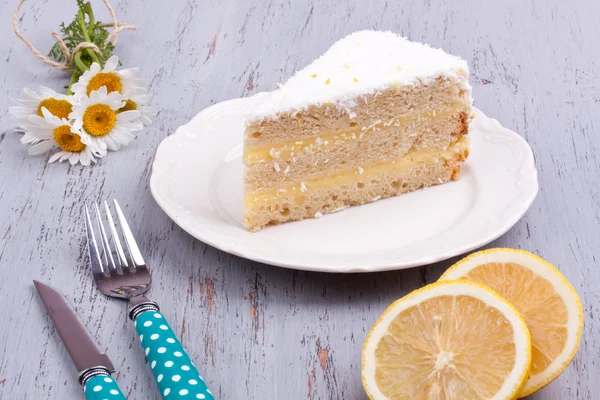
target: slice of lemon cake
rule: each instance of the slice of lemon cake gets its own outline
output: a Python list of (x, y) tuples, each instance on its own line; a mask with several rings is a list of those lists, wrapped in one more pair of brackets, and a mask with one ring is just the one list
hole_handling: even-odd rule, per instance
[(268, 94), (247, 116), (244, 145), (244, 211), (246, 228), (254, 232), (268, 225), (316, 217), (341, 210), (349, 206), (358, 205), (443, 183), (459, 177), (460, 163), (466, 159), (469, 150), (467, 137), (472, 103), (466, 61), (424, 44), (412, 42), (391, 32), (361, 31), (352, 34), (334, 44), (325, 54), (308, 66), (299, 71), (278, 89)]

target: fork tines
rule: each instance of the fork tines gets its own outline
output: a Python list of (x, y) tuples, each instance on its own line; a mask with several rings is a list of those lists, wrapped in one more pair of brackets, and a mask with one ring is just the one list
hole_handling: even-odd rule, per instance
[[(137, 267), (141, 267), (145, 265), (143, 258), (121, 209), (117, 201), (113, 199), (113, 204), (117, 217), (120, 235), (117, 231), (115, 222), (109, 205), (107, 201), (103, 201), (102, 208), (96, 202), (93, 207), (97, 226), (97, 231), (100, 235), (99, 246), (96, 237), (89, 208), (85, 205), (85, 217), (90, 263), (94, 274), (100, 273), (106, 276), (116, 273), (120, 275), (124, 273), (124, 269), (134, 272)], [(121, 238), (125, 243), (126, 252), (122, 246)], [(108, 234), (105, 228), (105, 222), (108, 227)], [(100, 212), (103, 207), (104, 213)]]

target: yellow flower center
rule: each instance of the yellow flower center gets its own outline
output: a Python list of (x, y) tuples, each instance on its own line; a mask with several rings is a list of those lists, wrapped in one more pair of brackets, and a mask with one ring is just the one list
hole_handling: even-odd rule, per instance
[(59, 118), (68, 118), (68, 116), (72, 110), (72, 105), (66, 100), (60, 100), (53, 98), (48, 98), (41, 101), (38, 106), (37, 111), (37, 116), (43, 117), (42, 108), (45, 107), (50, 113)]
[(87, 86), (87, 95), (90, 96), (91, 92), (97, 90), (103, 86), (105, 86), (107, 90), (107, 93), (114, 92), (121, 92), (122, 86), (121, 80), (118, 75), (112, 72), (106, 73), (101, 72), (92, 77), (89, 82)]
[(87, 133), (93, 136), (103, 136), (108, 134), (113, 128), (116, 122), (116, 112), (111, 109), (107, 104), (95, 104), (88, 107), (84, 113), (83, 118), (83, 127)]
[(137, 110), (137, 105), (134, 101), (130, 100), (126, 100), (126, 102), (125, 106), (124, 106), (118, 110), (118, 113), (124, 112), (126, 111)]
[(80, 136), (72, 132), (71, 131), (71, 127), (68, 125), (63, 125), (54, 129), (54, 138), (58, 146), (64, 150), (70, 152), (80, 152), (85, 149), (86, 145), (81, 142)]

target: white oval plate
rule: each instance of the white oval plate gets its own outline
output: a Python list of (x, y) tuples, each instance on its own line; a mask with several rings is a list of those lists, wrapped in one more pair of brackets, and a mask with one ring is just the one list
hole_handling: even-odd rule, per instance
[(243, 228), (242, 193), (242, 147), (245, 111), (258, 101), (264, 93), (252, 97), (227, 101), (206, 109), (163, 141), (157, 150), (150, 183), (152, 194), (159, 205), (175, 223), (199, 240), (224, 251), (259, 262), (296, 269), (333, 272), (367, 272), (407, 268), (437, 262), (478, 248), (501, 236), (519, 220), (533, 202), (538, 190), (537, 174), (531, 149), (519, 135), (505, 128), (478, 110), (471, 131), (471, 154), (463, 167), (460, 180), (331, 214), (319, 218), (269, 227), (257, 233), (249, 233)]

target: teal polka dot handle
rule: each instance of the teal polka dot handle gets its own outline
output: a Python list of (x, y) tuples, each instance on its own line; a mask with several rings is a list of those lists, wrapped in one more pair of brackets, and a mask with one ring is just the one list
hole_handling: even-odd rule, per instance
[(147, 311), (140, 314), (135, 320), (136, 330), (140, 338), (142, 345), (163, 399), (207, 399), (214, 400), (213, 396), (169, 325), (162, 314), (156, 311)]
[(103, 375), (93, 377), (87, 381), (84, 387), (84, 392), (87, 400), (127, 400), (119, 388), (116, 382), (109, 376)]

